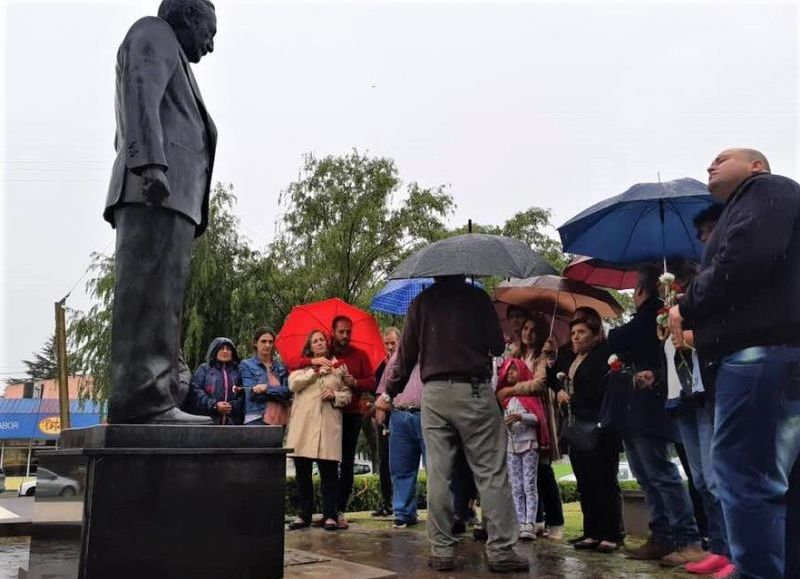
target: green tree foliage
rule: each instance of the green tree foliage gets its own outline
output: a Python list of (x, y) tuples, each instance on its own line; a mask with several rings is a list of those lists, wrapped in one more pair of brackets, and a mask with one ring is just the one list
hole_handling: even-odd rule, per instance
[(317, 158), (310, 154), (306, 156), (299, 180), (290, 184), (281, 196), (282, 228), (270, 251), (275, 284), (281, 294), (276, 297), (283, 313), (287, 313), (293, 305), (330, 297), (339, 297), (350, 303), (364, 307), (390, 271), (412, 250), (432, 239), (438, 238), (445, 229), (445, 219), (454, 207), (452, 197), (444, 192), (444, 187), (424, 188), (411, 182), (401, 195), (402, 184), (393, 160), (384, 158), (373, 158), (354, 151), (348, 155)]
[(236, 326), (238, 302), (233, 298), (241, 284), (241, 272), (255, 259), (255, 254), (239, 236), (239, 221), (234, 212), (236, 201), (232, 185), (217, 183), (212, 192), (209, 205), (209, 224), (204, 235), (198, 238), (194, 244), (183, 312), (183, 346), (184, 356), (190, 368), (194, 368), (203, 361), (208, 345), (214, 337), (225, 336), (240, 344), (247, 342), (238, 332), (241, 328)]
[(75, 363), (84, 375), (91, 376), (92, 382), (91, 390), (86, 388), (87, 384), (82, 384), (81, 397), (90, 397), (95, 400), (106, 400), (110, 391), (111, 383), (110, 355), (111, 351), (111, 326), (114, 288), (114, 262), (113, 257), (95, 253), (91, 257), (90, 270), (93, 274), (86, 285), (87, 294), (95, 301), (87, 312), (73, 312), (68, 327), (68, 338), (75, 351)]
[[(39, 352), (33, 354), (32, 360), (22, 360), (28, 369), (27, 374), (30, 379), (39, 380), (53, 379), (56, 378), (58, 370), (56, 345), (55, 344), (55, 336), (51, 336), (43, 346)], [(67, 351), (68, 375), (74, 375), (78, 373), (78, 368), (75, 353)]]

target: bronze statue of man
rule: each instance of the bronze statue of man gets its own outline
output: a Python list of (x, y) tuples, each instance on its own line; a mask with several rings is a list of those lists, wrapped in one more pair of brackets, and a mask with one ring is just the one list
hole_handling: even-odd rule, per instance
[(116, 278), (112, 327), (112, 385), (108, 417), (111, 423), (169, 423), (188, 424), (207, 423), (210, 419), (181, 412), (173, 395), (177, 389), (182, 310), (194, 236), (201, 236), (207, 225), (210, 187), (217, 136), (216, 129), (206, 110), (190, 66), (213, 50), (216, 21), (214, 5), (207, 0), (162, 0), (157, 17), (144, 17), (133, 24), (118, 50), (116, 72), (116, 156), (103, 217), (116, 229)]

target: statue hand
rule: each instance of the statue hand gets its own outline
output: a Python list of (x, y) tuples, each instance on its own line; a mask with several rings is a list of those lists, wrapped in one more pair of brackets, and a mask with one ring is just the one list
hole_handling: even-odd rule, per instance
[(143, 180), (143, 195), (150, 205), (159, 206), (163, 203), (164, 199), (170, 195), (169, 184), (165, 172), (160, 166), (154, 165), (149, 165), (136, 172)]

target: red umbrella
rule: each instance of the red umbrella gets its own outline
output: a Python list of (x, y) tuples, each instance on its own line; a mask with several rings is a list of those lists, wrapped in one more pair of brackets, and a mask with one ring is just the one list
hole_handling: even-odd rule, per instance
[(380, 331), (377, 322), (373, 316), (337, 298), (331, 299), (293, 307), (276, 339), (276, 348), (283, 359), (290, 367), (296, 365), (302, 355), (303, 348), (310, 333), (315, 330), (323, 331), (327, 336), (331, 336), (333, 319), (338, 316), (346, 316), (353, 321), (351, 345), (366, 352), (374, 370), (386, 356)]
[(580, 281), (593, 286), (597, 286), (619, 290), (635, 289), (637, 282), (637, 270), (635, 266), (616, 264), (589, 257), (576, 256), (564, 270), (564, 277), (574, 280)]

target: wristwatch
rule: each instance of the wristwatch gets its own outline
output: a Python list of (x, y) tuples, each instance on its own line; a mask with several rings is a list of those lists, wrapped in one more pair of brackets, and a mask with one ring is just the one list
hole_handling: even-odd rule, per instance
[(391, 404), (393, 400), (393, 397), (388, 394), (387, 392), (383, 392), (380, 396), (383, 401), (388, 403)]

